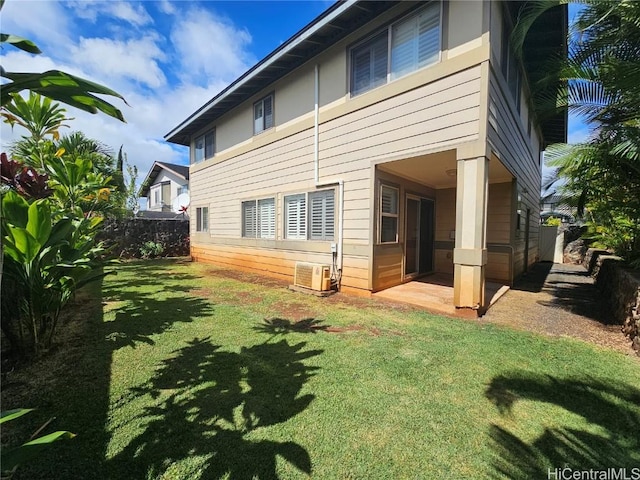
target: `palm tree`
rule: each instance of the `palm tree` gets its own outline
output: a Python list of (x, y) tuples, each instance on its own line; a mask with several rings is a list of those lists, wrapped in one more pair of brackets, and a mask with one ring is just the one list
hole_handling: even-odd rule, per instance
[[(558, 189), (568, 203), (575, 205), (580, 213), (586, 212), (593, 236), (605, 247), (612, 248), (630, 260), (640, 261), (640, 136), (640, 2), (627, 0), (617, 1), (587, 0), (583, 8), (578, 14), (569, 34), (569, 48), (567, 58), (550, 59), (548, 69), (554, 74), (541, 78), (533, 87), (535, 91), (544, 93), (535, 97), (538, 109), (543, 110), (551, 105), (555, 108), (566, 108), (583, 119), (593, 132), (587, 141), (574, 145), (553, 145), (546, 152), (547, 164), (557, 168), (557, 175), (565, 182)], [(512, 39), (521, 54), (526, 43), (526, 35), (531, 26), (546, 10), (566, 1), (536, 0), (523, 5)], [(558, 72), (561, 81), (556, 91), (550, 91), (549, 86), (556, 82)]]

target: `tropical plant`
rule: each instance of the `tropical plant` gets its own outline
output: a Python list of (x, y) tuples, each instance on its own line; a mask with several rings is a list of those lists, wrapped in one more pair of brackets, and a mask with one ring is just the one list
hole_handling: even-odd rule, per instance
[(109, 185), (112, 177), (106, 177), (102, 174), (94, 171), (93, 164), (90, 160), (79, 157), (72, 161), (64, 159), (64, 151), (59, 150), (60, 154), (52, 156), (47, 160), (46, 168), (51, 180), (50, 184), (54, 193), (53, 197), (62, 211), (73, 210), (80, 206), (82, 214), (90, 214), (97, 210), (105, 210), (99, 208), (100, 202), (108, 202), (110, 195)]
[(550, 216), (545, 220), (544, 225), (549, 226), (559, 226), (561, 225), (561, 221), (559, 218), (552, 216)]
[(140, 253), (142, 258), (146, 259), (153, 258), (160, 256), (164, 251), (164, 247), (161, 243), (152, 241), (148, 241), (143, 243), (143, 244), (140, 248)]
[(28, 138), (36, 143), (44, 139), (47, 135), (51, 135), (56, 141), (59, 137), (59, 128), (69, 126), (62, 123), (72, 119), (65, 116), (65, 109), (61, 107), (58, 103), (52, 103), (51, 99), (39, 95), (30, 91), (28, 99), (24, 99), (18, 94), (11, 94), (11, 101), (2, 106), (1, 116), (3, 117), (5, 122), (13, 126), (17, 124), (28, 130), (30, 137), (22, 137)]
[[(76, 434), (66, 431), (58, 431), (42, 436), (37, 436), (53, 421), (53, 417), (43, 425), (30, 437), (28, 441), (18, 446), (3, 449), (0, 455), (0, 462), (3, 479), (11, 479), (20, 465), (27, 463), (49, 447), (54, 442), (61, 440), (74, 438)], [(15, 420), (33, 411), (33, 409), (15, 409), (0, 413), (0, 424)]]
[[(3, 107), (11, 102), (14, 94), (27, 90), (91, 113), (96, 113), (100, 111), (124, 122), (124, 118), (120, 110), (96, 95), (106, 95), (116, 97), (126, 103), (125, 99), (118, 93), (104, 86), (58, 70), (52, 70), (42, 73), (28, 73), (8, 72), (0, 66), (0, 76), (8, 80), (8, 82), (3, 83), (0, 92), (0, 105)], [(41, 50), (30, 40), (12, 34), (0, 33), (0, 44), (7, 44), (32, 54), (42, 54)], [(0, 0), (0, 11), (6, 1)]]
[[(632, 263), (640, 265), (640, 136), (640, 19), (640, 2), (587, 0), (570, 30), (568, 55), (566, 59), (551, 59), (556, 64), (548, 70), (560, 75), (562, 88), (553, 95), (560, 101), (553, 103), (554, 107), (567, 107), (591, 126), (592, 132), (587, 141), (574, 145), (556, 145), (548, 149), (546, 156), (548, 165), (556, 168), (556, 176), (562, 180), (562, 186), (556, 187), (566, 203), (575, 206), (579, 214), (586, 217), (591, 237), (601, 246), (612, 249)], [(514, 45), (524, 45), (528, 29), (543, 12), (566, 1), (537, 0), (524, 3), (512, 40)], [(545, 90), (554, 80), (551, 74), (534, 85), (534, 89)], [(539, 109), (551, 103), (542, 101)]]
[(13, 300), (2, 302), (2, 315), (1, 324), (3, 332), (17, 351), (24, 355), (37, 354), (50, 346), (61, 311), (77, 289), (90, 282), (103, 278), (99, 259), (104, 250), (101, 244), (94, 244), (95, 230), (102, 221), (101, 217), (77, 218), (66, 216), (53, 221), (49, 202), (45, 199), (36, 200), (31, 203), (11, 189), (2, 197), (2, 238), (4, 249), (2, 296)]

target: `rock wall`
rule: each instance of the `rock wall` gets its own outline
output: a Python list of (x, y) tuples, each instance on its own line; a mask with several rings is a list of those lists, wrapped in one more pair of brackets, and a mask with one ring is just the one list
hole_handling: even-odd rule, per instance
[(584, 259), (590, 268), (589, 272), (596, 277), (596, 286), (601, 292), (616, 322), (622, 325), (622, 331), (631, 339), (633, 347), (640, 356), (640, 271), (629, 269), (624, 266), (620, 257), (609, 255), (605, 251), (594, 249), (589, 249)]
[(560, 227), (564, 234), (564, 242), (563, 263), (570, 264), (579, 264), (583, 263), (583, 260), (588, 247), (589, 242), (580, 237), (588, 230), (583, 226), (571, 225), (569, 226), (562, 226)]
[(181, 219), (175, 220), (165, 220), (133, 218), (127, 219), (108, 220), (105, 224), (103, 230), (97, 238), (113, 248), (112, 254), (120, 258), (141, 258), (140, 248), (144, 243), (150, 241), (159, 243), (163, 246), (164, 250), (161, 256), (190, 256), (189, 227), (189, 221)]

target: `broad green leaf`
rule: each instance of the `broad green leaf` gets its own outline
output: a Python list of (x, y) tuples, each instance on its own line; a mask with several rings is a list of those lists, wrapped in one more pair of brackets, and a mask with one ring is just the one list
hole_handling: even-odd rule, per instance
[(48, 448), (55, 441), (74, 438), (75, 434), (65, 431), (58, 431), (36, 439), (16, 448), (7, 451), (3, 451), (1, 457), (2, 471), (10, 471), (17, 466), (26, 462), (37, 456)]
[(0, 424), (9, 421), (13, 420), (33, 411), (35, 409), (15, 409), (11, 410), (5, 411), (0, 412)]
[(68, 241), (73, 228), (73, 224), (71, 218), (63, 218), (58, 221), (52, 226), (51, 232), (45, 246), (55, 246), (63, 242)]
[(36, 240), (40, 245), (44, 245), (47, 241), (51, 233), (52, 228), (51, 221), (51, 211), (47, 203), (40, 201), (31, 204), (28, 211), (29, 217), (26, 229)]
[(36, 256), (41, 248), (41, 244), (24, 228), (16, 227), (9, 225), (7, 228), (9, 238), (5, 238), (5, 252), (17, 261), (27, 263), (31, 262)]
[(112, 105), (93, 94), (100, 94), (113, 96), (119, 98), (128, 105), (125, 99), (115, 91), (96, 83), (57, 70), (53, 70), (42, 73), (15, 73), (2, 70), (2, 76), (13, 81), (3, 84), (0, 93), (0, 99), (3, 106), (11, 101), (11, 94), (18, 93), (26, 89), (91, 113), (103, 112), (124, 122), (124, 118), (121, 111)]
[(29, 205), (27, 201), (13, 190), (10, 190), (4, 194), (2, 198), (2, 218), (8, 223), (17, 227), (26, 228), (28, 220), (28, 213)]
[(35, 44), (35, 43), (27, 39), (14, 35), (10, 34), (6, 34), (0, 33), (0, 43), (8, 43), (14, 46), (19, 49), (30, 53), (37, 54), (41, 54), (42, 52)]

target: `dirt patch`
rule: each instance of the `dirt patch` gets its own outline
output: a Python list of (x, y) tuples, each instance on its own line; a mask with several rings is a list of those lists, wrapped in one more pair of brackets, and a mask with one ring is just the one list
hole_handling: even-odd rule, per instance
[(187, 293), (219, 303), (236, 303), (241, 305), (254, 304), (260, 303), (263, 300), (261, 296), (247, 292), (239, 291), (231, 294), (219, 295), (213, 289), (200, 288), (188, 290)]
[(253, 284), (260, 285), (265, 287), (276, 288), (287, 287), (290, 283), (289, 281), (276, 279), (274, 278), (252, 273), (226, 269), (218, 269), (210, 268), (206, 270), (206, 275), (230, 279)]
[(539, 264), (494, 305), (480, 321), (507, 326), (540, 334), (559, 337), (570, 337), (627, 354), (634, 355), (630, 343), (621, 330), (621, 325), (611, 325), (606, 312), (601, 308), (602, 300), (590, 277), (582, 266), (570, 265), (554, 265), (551, 270), (549, 265)]
[(293, 302), (292, 303), (278, 302), (271, 306), (271, 310), (276, 313), (277, 317), (289, 319), (295, 322), (305, 319), (315, 318), (317, 316), (317, 312), (308, 307), (306, 304)]

